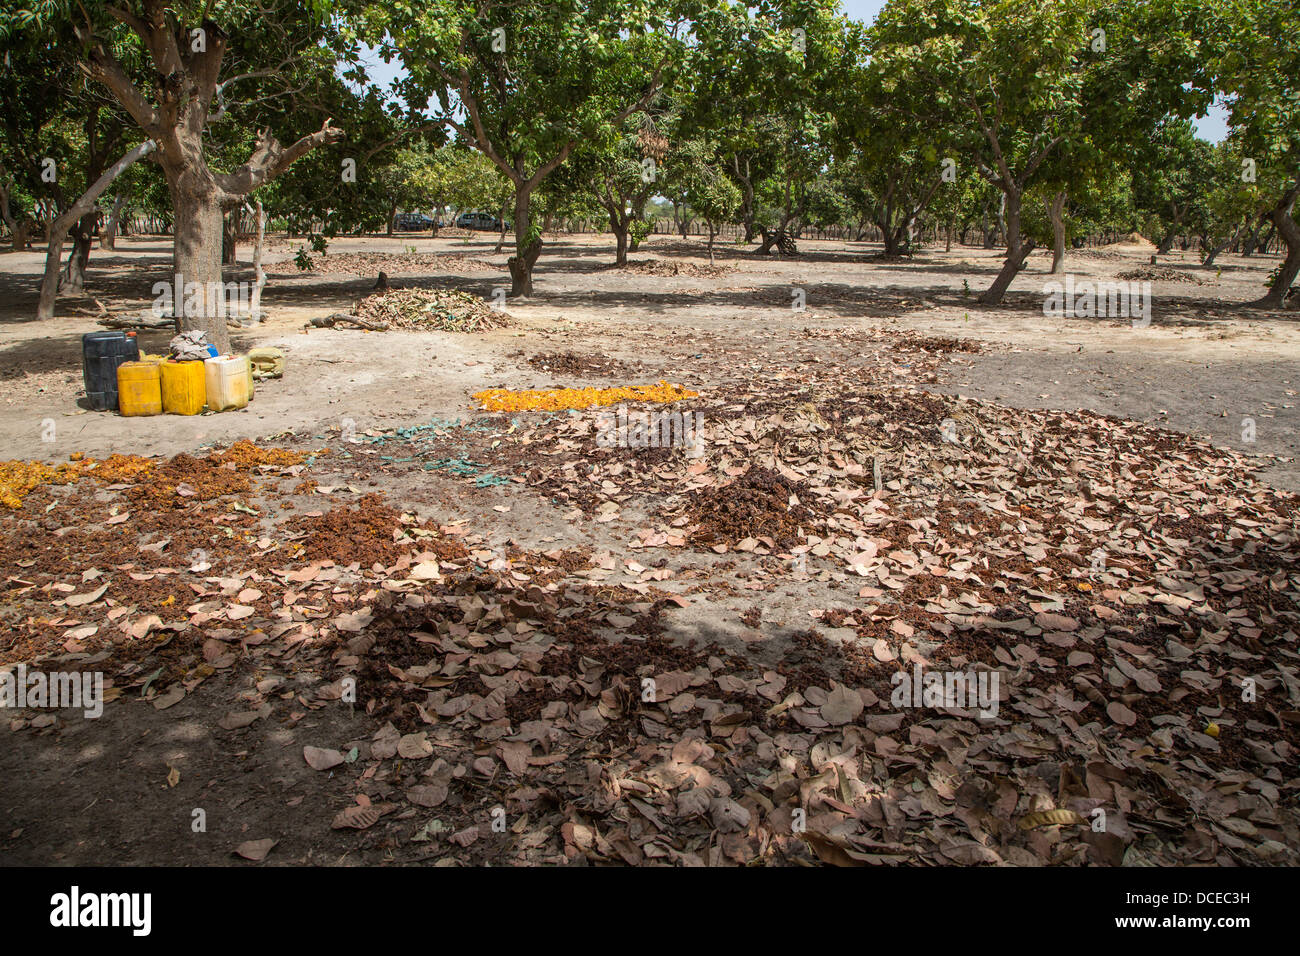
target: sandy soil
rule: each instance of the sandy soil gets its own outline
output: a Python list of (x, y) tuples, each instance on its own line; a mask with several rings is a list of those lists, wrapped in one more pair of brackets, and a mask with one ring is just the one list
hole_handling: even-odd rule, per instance
[[(1047, 318), (1040, 308), (1048, 261), (1036, 255), (1000, 308), (979, 307), (973, 299), (997, 271), (996, 252), (928, 252), (904, 262), (875, 262), (869, 245), (806, 241), (799, 259), (758, 261), (733, 247), (719, 249), (717, 264), (730, 272), (721, 277), (659, 276), (612, 270), (604, 237), (567, 237), (552, 241), (540, 263), (534, 300), (507, 305), (519, 328), (467, 339), (453, 334), (371, 334), (354, 331), (302, 331), (307, 319), (349, 306), (373, 286), (372, 275), (293, 275), (292, 243), (279, 239), (267, 257), (273, 278), (264, 298), (270, 321), (233, 337), (237, 348), (277, 345), (290, 355), (287, 380), (266, 385), (248, 410), (191, 420), (173, 416), (135, 420), (86, 412), (75, 405), (80, 389), (79, 338), (100, 311), (91, 298), (59, 301), (60, 317), (39, 327), (31, 320), (40, 253), (0, 254), (0, 433), (11, 456), (57, 459), (76, 449), (91, 454), (126, 448), (146, 453), (168, 453), (241, 436), (322, 430), (350, 418), (361, 429), (466, 413), (468, 394), (488, 385), (529, 383), (534, 373), (511, 354), (563, 345), (639, 360), (667, 374), (660, 342), (700, 338), (702, 354), (689, 369), (708, 373), (726, 365), (714, 352), (731, 348), (779, 348), (779, 337), (805, 327), (879, 328), (974, 338), (995, 347), (937, 385), (940, 389), (1025, 407), (1084, 408), (1171, 427), (1248, 453), (1289, 459), (1264, 466), (1279, 487), (1299, 489), (1296, 392), (1300, 385), (1300, 324), (1292, 313), (1241, 312), (1232, 305), (1256, 297), (1274, 259), (1224, 256), (1215, 270), (1203, 270), (1191, 255), (1174, 254), (1161, 261), (1199, 283), (1153, 283), (1154, 320), (1141, 330), (1123, 320)], [(120, 313), (148, 307), (153, 282), (166, 278), (170, 247), (158, 240), (126, 239), (115, 254), (93, 253), (88, 282), (91, 294)], [(492, 239), (336, 239), (329, 252), (447, 253), (489, 263), (496, 268), (439, 275), (392, 275), (396, 285), (436, 282), (491, 297), (508, 279)], [(1150, 252), (1137, 246), (1075, 251), (1067, 265), (1080, 279), (1103, 280), (1146, 264)], [(707, 267), (701, 242), (655, 237), (631, 258), (637, 263), (670, 253), (672, 261)], [(143, 332), (144, 347), (160, 351), (168, 336)], [(1242, 442), (1242, 419), (1255, 420), (1256, 443)], [(806, 312), (792, 311), (792, 288), (805, 290)], [(46, 419), (56, 422), (55, 443), (41, 442)], [(232, 277), (248, 278), (244, 265)]]
[[(81, 409), (80, 335), (97, 328), (98, 299), (117, 313), (148, 307), (153, 282), (166, 279), (171, 247), (155, 239), (123, 239), (116, 254), (92, 254), (86, 299), (59, 300), (60, 318), (39, 325), (32, 320), (40, 253), (0, 253), (0, 457), (66, 460), (71, 453), (172, 455), (248, 437), (277, 438), (301, 448), (338, 443), (341, 429), (362, 433), (477, 414), (469, 394), (484, 388), (611, 384), (611, 378), (540, 371), (526, 360), (540, 353), (570, 352), (623, 362), (637, 382), (665, 379), (708, 390), (745, 382), (750, 364), (773, 362), (858, 369), (865, 385), (912, 380), (937, 394), (970, 396), (1025, 409), (1085, 409), (1196, 435), (1254, 458), (1266, 480), (1279, 489), (1300, 490), (1299, 336), (1295, 314), (1242, 311), (1235, 305), (1255, 298), (1276, 259), (1224, 257), (1216, 270), (1204, 270), (1188, 255), (1161, 260), (1196, 282), (1154, 282), (1154, 321), (1148, 329), (1109, 319), (1049, 319), (1041, 308), (1049, 261), (1035, 256), (1001, 308), (983, 308), (974, 301), (999, 268), (996, 253), (965, 249), (882, 263), (871, 245), (804, 241), (800, 258), (759, 260), (733, 247), (720, 248), (711, 271), (701, 242), (656, 237), (631, 256), (633, 268), (613, 271), (610, 244), (604, 237), (557, 237), (542, 254), (533, 300), (508, 303), (512, 326), (480, 335), (303, 330), (308, 319), (346, 308), (371, 290), (374, 274), (295, 275), (292, 242), (273, 242), (265, 325), (233, 334), (236, 348), (276, 345), (288, 353), (285, 379), (263, 384), (248, 409), (215, 416), (128, 418)], [(232, 736), (212, 720), (256, 696), (257, 673), (223, 672), (168, 711), (140, 705), (110, 707), (105, 719), (10, 735), (0, 765), (0, 803), (16, 827), (0, 839), (0, 860), (35, 863), (164, 862), (182, 848), (188, 862), (227, 862), (233, 843), (273, 833), (284, 842), (270, 862), (416, 862), (433, 852), (374, 839), (359, 846), (301, 823), (329, 816), (347, 799), (347, 782), (309, 770), (300, 758), (303, 740), (364, 746), (373, 728), (363, 714), (327, 709), (294, 714), (288, 726), (264, 720)], [(709, 641), (768, 665), (789, 656), (815, 613), (856, 604), (858, 579), (827, 570), (794, 577), (763, 558), (732, 552), (722, 556), (693, 552), (662, 559), (684, 601), (665, 624), (670, 638)], [(471, 546), (490, 550), (571, 548), (628, 560), (631, 532), (650, 520), (637, 505), (607, 524), (509, 487), (475, 488), (417, 468), (376, 471), (363, 458), (373, 450), (353, 449), (319, 463), (313, 480), (352, 486), (326, 498), (336, 506), (373, 487), (420, 516), (444, 524), (468, 518)], [(394, 285), (439, 284), (489, 297), (506, 282), (505, 256), (493, 254), (494, 239), (440, 240), (400, 238), (337, 239), (330, 254), (431, 252), (462, 257), (448, 272), (388, 273)], [(1079, 278), (1104, 279), (1147, 264), (1149, 250), (1129, 247), (1075, 252), (1068, 266)], [(220, 823), (220, 837), (196, 840), (185, 826), (192, 806), (204, 806)], [(893, 351), (889, 342), (971, 339), (979, 350)], [(857, 339), (816, 334), (826, 329), (877, 334), (871, 354), (842, 351)], [(320, 495), (285, 493), (298, 508), (320, 507)], [(161, 351), (169, 335), (141, 333), (146, 350)], [(674, 275), (639, 264), (658, 259), (685, 267)], [(173, 764), (184, 771), (177, 788), (160, 783)], [(825, 632), (832, 642), (851, 639), (852, 629), (831, 626)], [(1242, 419), (1255, 420), (1257, 441), (1242, 442)], [(647, 572), (621, 569), (616, 581), (637, 584)], [(324, 675), (298, 674), (303, 695)], [(726, 583), (692, 595), (685, 582)], [(806, 310), (792, 310), (792, 290), (804, 293)], [(248, 278), (247, 248), (233, 278)], [(41, 440), (54, 421), (54, 442)]]

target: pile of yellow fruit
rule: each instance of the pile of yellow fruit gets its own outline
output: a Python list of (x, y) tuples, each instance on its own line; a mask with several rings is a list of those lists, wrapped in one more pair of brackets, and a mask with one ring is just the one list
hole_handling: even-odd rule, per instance
[(115, 454), (101, 461), (84, 457), (76, 452), (68, 463), (49, 465), (42, 462), (17, 460), (0, 461), (0, 504), (10, 509), (21, 508), (24, 496), (40, 485), (68, 485), (88, 475), (106, 483), (132, 482), (147, 474), (154, 466), (154, 462), (140, 456)]
[(512, 390), (504, 389), (490, 389), (474, 393), (472, 397), (481, 402), (486, 411), (558, 411), (606, 406), (622, 402), (646, 402), (667, 403), (697, 397), (699, 393), (661, 380), (657, 385), (605, 388)]
[[(102, 460), (87, 458), (81, 453), (73, 453), (67, 463), (50, 465), (37, 461), (0, 461), (0, 506), (15, 509), (21, 508), (25, 496), (40, 485), (67, 485), (87, 476), (105, 484), (134, 484), (153, 477), (164, 462), (135, 455), (113, 454)], [(208, 456), (219, 464), (233, 464), (237, 471), (245, 471), (255, 467), (267, 465), (284, 467), (301, 463), (307, 456), (303, 453), (274, 448), (264, 449), (247, 440), (240, 440), (224, 451)]]

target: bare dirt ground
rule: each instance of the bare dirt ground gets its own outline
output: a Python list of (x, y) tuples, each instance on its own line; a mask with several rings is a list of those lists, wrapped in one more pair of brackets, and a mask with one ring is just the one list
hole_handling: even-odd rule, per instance
[[(105, 671), (118, 694), (98, 720), (26, 711), (10, 722), (0, 800), (12, 827), (0, 835), (0, 859), (25, 863), (226, 862), (244, 841), (278, 840), (266, 862), (1009, 862), (1014, 863), (1293, 862), (1298, 833), (1293, 774), (1296, 738), (1294, 501), (1300, 349), (1295, 313), (1244, 312), (1275, 259), (1226, 257), (1211, 271), (1178, 254), (1161, 260), (1185, 280), (1153, 282), (1154, 322), (1044, 317), (1047, 260), (1036, 256), (999, 309), (975, 304), (1000, 265), (996, 253), (965, 248), (885, 262), (869, 244), (803, 242), (799, 258), (762, 260), (725, 246), (711, 269), (700, 242), (653, 238), (618, 271), (604, 237), (556, 237), (542, 256), (533, 300), (508, 305), (512, 326), (476, 335), (302, 329), (308, 319), (352, 306), (384, 267), (394, 285), (440, 285), (490, 297), (507, 279), (494, 239), (337, 239), (316, 274), (298, 275), (286, 240), (272, 245), (267, 324), (234, 334), (237, 349), (275, 344), (288, 353), (286, 378), (261, 385), (248, 410), (196, 417), (127, 418), (80, 409), (80, 339), (100, 310), (92, 299), (60, 301), (60, 319), (31, 322), (40, 254), (0, 254), (0, 430), (8, 458), (66, 462), (71, 454), (160, 456), (158, 468), (131, 479), (37, 486), (6, 520), (3, 661)], [(674, 449), (596, 452), (589, 413), (483, 413), (469, 396), (480, 389), (648, 384), (663, 378), (699, 391), (708, 452), (699, 462)], [(902, 712), (890, 706), (892, 673), (912, 665), (997, 668), (1006, 682), (995, 730), (965, 711)], [(167, 242), (133, 238), (91, 260), (87, 288), (114, 313), (147, 308), (170, 260)], [(1072, 253), (1070, 271), (1093, 282), (1147, 266), (1148, 249), (1112, 247)], [(244, 437), (309, 456), (292, 462), (200, 457)], [(1257, 678), (1265, 702), (1253, 711), (1234, 700), (1242, 677)], [(1079, 824), (1100, 807), (1112, 822), (1103, 834)], [(331, 751), (325, 771), (310, 767), (303, 746)], [(357, 704), (339, 702), (339, 680), (357, 679)], [(1034, 823), (1046, 809), (1075, 815), (1077, 822)], [(168, 335), (142, 332), (144, 347), (161, 352)]]

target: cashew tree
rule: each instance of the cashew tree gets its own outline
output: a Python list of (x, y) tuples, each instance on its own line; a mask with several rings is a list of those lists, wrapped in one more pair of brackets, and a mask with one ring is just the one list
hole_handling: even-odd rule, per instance
[(585, 142), (612, 142), (627, 119), (645, 110), (659, 91), (674, 82), (682, 61), (686, 34), (708, 20), (708, 10), (724, 0), (433, 0), (419, 5), (377, 4), (366, 12), (369, 38), (387, 59), (400, 58), (407, 74), (401, 86), (408, 104), (429, 104), (434, 116), (454, 133), (456, 139), (484, 154), (513, 185), (515, 253), (509, 260), (512, 296), (530, 296), (533, 291), (533, 270), (544, 246), (531, 206), (538, 187)]
[[(287, 147), (280, 139), (314, 111), (310, 105), (293, 100), (293, 88), (313, 74), (333, 74), (339, 62), (353, 55), (328, 13), (328, 3), (317, 2), (306, 8), (291, 2), (212, 2), (208, 0), (26, 0), (21, 25), (73, 31), (80, 46), (76, 67), (112, 95), (155, 148), (150, 159), (162, 170), (174, 210), (174, 302), (180, 330), (201, 329), (222, 352), (229, 349), (222, 285), (222, 217), (310, 151), (345, 136), (327, 117), (311, 132), (295, 136)], [(218, 126), (223, 121), (244, 129), (259, 126), (244, 157), (213, 157), (213, 144), (223, 136)]]

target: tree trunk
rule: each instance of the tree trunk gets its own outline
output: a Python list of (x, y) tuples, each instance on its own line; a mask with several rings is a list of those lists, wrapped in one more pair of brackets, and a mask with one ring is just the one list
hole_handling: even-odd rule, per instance
[(1274, 227), (1285, 243), (1287, 254), (1267, 294), (1253, 305), (1264, 308), (1279, 309), (1283, 307), (1288, 292), (1300, 272), (1300, 227), (1293, 217), (1294, 207), (1300, 192), (1300, 182), (1290, 187), (1275, 208), (1268, 215)]
[(93, 209), (78, 220), (76, 230), (73, 236), (73, 248), (68, 260), (63, 269), (60, 277), (59, 292), (78, 294), (84, 292), (85, 274), (93, 240), (93, 231), (97, 213)]
[(610, 226), (616, 240), (616, 266), (622, 267), (627, 265), (628, 249), (628, 220), (626, 216), (620, 215), (612, 208), (608, 210)]
[(712, 220), (709, 223), (709, 232), (707, 245), (710, 265), (714, 265), (714, 241), (717, 231)]
[(53, 317), (55, 300), (58, 289), (60, 257), (65, 238), (73, 222), (94, 211), (94, 205), (98, 198), (119, 175), (138, 160), (155, 149), (154, 141), (146, 141), (131, 150), (100, 175), (91, 187), (65, 212), (51, 221), (48, 228), (49, 236), (44, 274), (38, 300), (37, 319), (48, 319)]
[(186, 183), (188, 177), (182, 176), (181, 180), (170, 188), (175, 216), (174, 229), (174, 270), (173, 307), (180, 331), (201, 330), (222, 355), (230, 352), (230, 342), (226, 321), (221, 258), (223, 230), (222, 210), (214, 195)]
[(1045, 199), (1045, 205), (1052, 225), (1054, 245), (1053, 252), (1052, 274), (1060, 274), (1064, 272), (1065, 248), (1065, 230), (1063, 214), (1067, 193), (1063, 190), (1058, 192), (1050, 201)]
[(891, 227), (889, 223), (887, 221), (876, 223), (882, 229), (883, 244), (884, 248), (883, 253), (885, 257), (893, 257), (899, 255), (899, 239), (897, 231)]
[(253, 256), (253, 261), (255, 276), (255, 284), (251, 294), (250, 303), (250, 316), (253, 321), (260, 321), (261, 301), (262, 291), (266, 281), (266, 275), (263, 268), (264, 238), (266, 218), (262, 202), (258, 201), (256, 205), (256, 237)]
[(1248, 230), (1243, 238), (1240, 254), (1244, 257), (1251, 257), (1258, 246), (1259, 232), (1263, 228), (1264, 216), (1260, 216), (1252, 228)]
[(237, 264), (237, 224), (238, 210), (232, 210), (223, 216), (221, 264)]
[(121, 224), (122, 210), (125, 203), (125, 197), (119, 193), (115, 198), (109, 217), (101, 234), (100, 246), (102, 250), (107, 250), (111, 251), (115, 249), (115, 243)]
[(530, 192), (521, 187), (516, 187), (515, 220), (516, 254), (508, 259), (507, 264), (512, 280), (511, 297), (530, 297), (533, 293), (532, 276), (533, 268), (540, 254), (543, 244), (541, 236), (530, 238)]
[(397, 203), (390, 203), (390, 212), (387, 221), (386, 236), (391, 238), (394, 234), (395, 228), (395, 220), (397, 208)]
[(980, 303), (988, 305), (997, 305), (1001, 303), (1008, 288), (1022, 267), (1026, 259), (1034, 247), (1033, 240), (1026, 243), (1022, 239), (1020, 229), (1021, 207), (1021, 195), (1017, 193), (1004, 193), (1004, 207), (1003, 212), (1007, 241), (1007, 255), (1002, 269), (989, 289), (980, 298)]
[(497, 245), (495, 249), (495, 254), (501, 254), (504, 248), (505, 239), (507, 234), (506, 219), (508, 208), (504, 203), (500, 209), (499, 219), (500, 221), (500, 231)]

